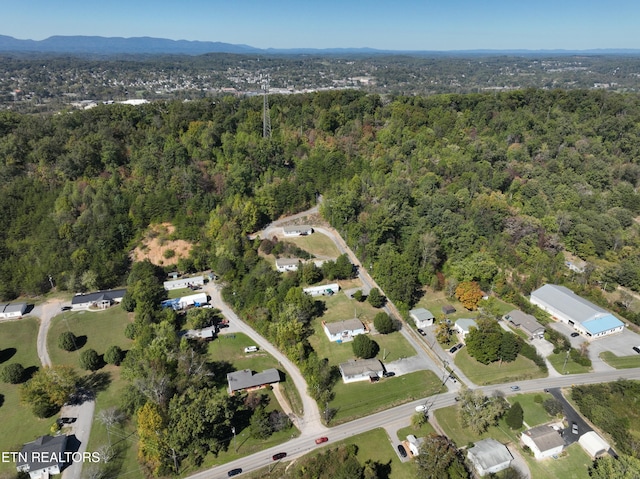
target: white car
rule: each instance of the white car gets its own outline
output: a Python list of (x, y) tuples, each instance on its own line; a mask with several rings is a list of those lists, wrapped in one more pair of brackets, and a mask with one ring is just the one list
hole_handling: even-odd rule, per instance
[(427, 408), (426, 405), (419, 405), (415, 407), (415, 411), (418, 412), (422, 412), (426, 411)]
[(248, 346), (250, 347), (245, 347), (244, 350), (245, 353), (257, 352), (258, 351), (258, 347), (256, 346)]

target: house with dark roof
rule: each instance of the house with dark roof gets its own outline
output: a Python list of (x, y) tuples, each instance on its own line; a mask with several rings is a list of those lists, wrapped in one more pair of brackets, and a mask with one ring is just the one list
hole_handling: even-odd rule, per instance
[(541, 338), (544, 336), (545, 328), (538, 322), (534, 316), (525, 313), (519, 310), (512, 310), (503, 317), (503, 319), (510, 322), (515, 326), (519, 328), (526, 333), (532, 338)]
[(46, 435), (40, 437), (32, 442), (25, 444), (20, 452), (17, 456), (17, 463), (16, 467), (18, 472), (28, 472), (31, 479), (45, 479), (54, 474), (59, 474), (66, 464), (66, 453), (67, 435), (52, 436)]
[(0, 318), (4, 319), (21, 318), (27, 310), (27, 303), (10, 303), (8, 304), (0, 304)]
[(490, 474), (494, 474), (509, 467), (513, 458), (507, 447), (496, 440), (491, 438), (487, 438), (475, 443), (474, 447), (467, 449), (467, 457), (474, 467), (479, 476), (483, 476)]
[(256, 373), (249, 369), (232, 372), (227, 374), (228, 388), (229, 393), (233, 395), (236, 392), (244, 390), (253, 390), (262, 388), (272, 384), (280, 382), (280, 373), (276, 368), (271, 368), (260, 373)]
[(523, 445), (527, 446), (534, 453), (534, 457), (539, 460), (560, 454), (565, 446), (565, 442), (560, 433), (560, 432), (548, 425), (541, 425), (527, 430), (523, 432), (520, 439)]
[(109, 290), (83, 294), (77, 294), (72, 298), (71, 305), (73, 309), (80, 309), (94, 307), (101, 309), (105, 309), (116, 303), (120, 303), (126, 292), (126, 289), (119, 289), (117, 290)]
[(331, 342), (343, 342), (350, 341), (357, 335), (366, 333), (366, 329), (363, 323), (358, 319), (355, 318), (346, 320), (328, 323), (323, 321), (322, 323), (325, 333)]
[(624, 331), (624, 323), (609, 312), (585, 299), (577, 295), (567, 287), (551, 284), (546, 284), (531, 293), (530, 302), (544, 310), (556, 319), (567, 324), (588, 338), (596, 338)]
[(409, 311), (409, 316), (413, 319), (415, 324), (417, 328), (422, 328), (432, 326), (435, 318), (433, 314), (428, 310), (424, 308), (417, 308)]
[(384, 372), (384, 368), (382, 364), (379, 360), (374, 358), (368, 359), (350, 360), (339, 365), (340, 372), (344, 383), (349, 383), (359, 381), (374, 381), (382, 377)]

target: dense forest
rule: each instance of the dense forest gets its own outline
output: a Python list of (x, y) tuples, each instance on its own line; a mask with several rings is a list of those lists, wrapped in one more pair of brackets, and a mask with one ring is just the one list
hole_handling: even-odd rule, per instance
[(369, 265), (390, 298), (410, 306), (424, 285), (443, 287), (443, 275), (461, 281), (478, 280), (484, 289), (512, 284), (525, 294), (546, 280), (560, 281), (564, 271), (564, 249), (590, 263), (580, 282), (611, 288), (618, 284), (640, 291), (640, 262), (636, 221), (640, 206), (636, 189), (640, 176), (638, 131), (640, 108), (638, 95), (599, 92), (526, 90), (499, 94), (446, 95), (430, 97), (381, 97), (352, 91), (271, 97), (273, 137), (262, 139), (261, 99), (225, 97), (217, 101), (155, 103), (139, 106), (107, 105), (86, 111), (45, 116), (0, 114), (0, 176), (2, 180), (0, 295), (4, 299), (43, 293), (52, 286), (77, 292), (122, 284), (129, 268), (129, 251), (150, 223), (169, 221), (176, 225), (176, 236), (198, 243), (191, 257), (180, 264), (181, 270), (212, 268), (222, 274), (243, 272), (244, 236), (280, 215), (309, 207), (319, 193), (323, 194), (322, 214), (341, 232), (365, 265)]
[[(206, 352), (177, 338), (185, 319), (159, 307), (165, 271), (144, 261), (132, 264), (130, 253), (153, 223), (170, 222), (176, 227), (173, 236), (193, 243), (190, 257), (179, 260), (177, 268), (184, 272), (213, 269), (226, 285), (222, 295), (247, 320), (300, 366), (311, 393), (322, 405), (329, 402), (336, 372), (308, 344), (310, 320), (322, 313), (318, 303), (302, 292), (301, 284), (353, 275), (353, 268), (345, 255), (319, 269), (302, 268), (297, 274), (281, 275), (260, 257), (259, 250), (285, 248), (265, 239), (249, 240), (248, 235), (280, 216), (308, 208), (321, 198), (320, 213), (340, 232), (388, 295), (403, 311), (413, 305), (427, 286), (436, 289), (472, 282), (514, 303), (544, 282), (567, 283), (599, 302), (606, 301), (601, 292), (621, 285), (640, 292), (640, 242), (638, 237), (640, 96), (590, 91), (528, 90), (495, 94), (452, 94), (429, 97), (380, 96), (348, 91), (270, 97), (273, 137), (262, 138), (262, 98), (227, 97), (189, 102), (155, 102), (139, 106), (105, 105), (89, 110), (45, 116), (0, 113), (1, 188), (0, 295), (3, 300), (43, 294), (53, 288), (74, 292), (128, 285), (123, 307), (136, 315), (125, 334), (136, 342), (123, 363), (123, 374), (132, 384), (123, 395), (123, 410), (137, 417), (140, 458), (154, 474), (168, 473), (181, 461), (198, 467), (206, 455), (228, 447), (228, 433), (220, 428), (198, 432), (180, 411), (206, 407), (213, 425), (242, 420), (258, 434), (289, 426), (276, 417), (269, 419), (260, 404), (243, 404), (216, 392), (221, 374), (202, 379), (216, 365), (206, 364)], [(584, 273), (574, 273), (564, 266), (566, 251), (587, 262)], [(383, 466), (350, 461), (360, 474)], [(637, 322), (638, 314), (623, 309), (624, 316)], [(155, 432), (160, 427), (167, 435), (160, 440)], [(203, 318), (185, 318), (191, 325)]]

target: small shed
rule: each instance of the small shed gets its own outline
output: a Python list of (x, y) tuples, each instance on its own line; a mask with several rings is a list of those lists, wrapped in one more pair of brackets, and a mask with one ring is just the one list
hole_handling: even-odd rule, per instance
[(594, 459), (608, 452), (610, 445), (600, 436), (594, 431), (589, 431), (579, 437), (578, 441), (582, 448)]
[(413, 319), (415, 323), (417, 328), (422, 328), (432, 326), (435, 318), (433, 314), (428, 310), (424, 308), (417, 308), (409, 311), (409, 316)]
[(441, 309), (444, 314), (446, 315), (448, 314), (452, 314), (456, 312), (456, 310), (454, 306), (450, 304), (446, 305), (443, 305)]

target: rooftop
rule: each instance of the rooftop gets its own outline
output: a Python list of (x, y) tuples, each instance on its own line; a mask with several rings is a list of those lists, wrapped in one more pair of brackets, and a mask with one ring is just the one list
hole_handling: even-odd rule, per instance
[(349, 360), (348, 362), (340, 364), (340, 368), (344, 376), (354, 376), (380, 372), (384, 370), (382, 364), (378, 359), (371, 359)]
[(537, 446), (540, 451), (546, 451), (560, 446), (564, 446), (565, 443), (558, 431), (547, 425), (541, 425), (522, 432), (531, 438)]
[(253, 387), (261, 386), (267, 384), (275, 383), (280, 381), (280, 373), (276, 368), (271, 368), (259, 373), (255, 373), (249, 369), (232, 372), (227, 374), (227, 379), (230, 391), (237, 391)]
[(486, 438), (475, 443), (474, 447), (468, 449), (468, 454), (473, 455), (478, 465), (479, 465), (486, 470), (506, 462), (510, 462), (513, 458), (511, 454), (505, 446), (496, 440), (491, 438)]
[(324, 323), (325, 328), (329, 331), (330, 334), (338, 334), (344, 331), (352, 331), (365, 328), (363, 324), (360, 320), (354, 318), (352, 319), (328, 323)]

